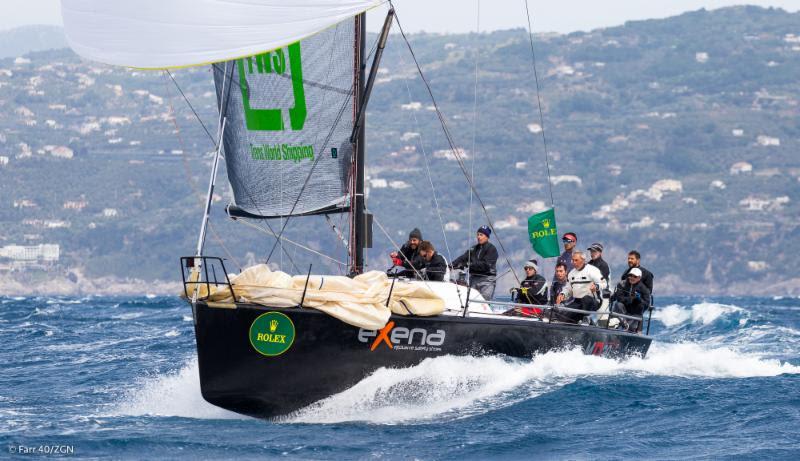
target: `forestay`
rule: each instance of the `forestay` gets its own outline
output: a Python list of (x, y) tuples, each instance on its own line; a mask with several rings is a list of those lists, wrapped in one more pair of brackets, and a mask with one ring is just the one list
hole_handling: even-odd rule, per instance
[(142, 68), (170, 68), (215, 63), (274, 50), (304, 39), (380, 4), (386, 0), (131, 0), (124, 1), (106, 0), (61, 0), (62, 14), (67, 39), (72, 49), (85, 58), (109, 64)]
[(228, 177), (233, 189), (236, 207), (232, 213), (272, 217), (347, 210), (348, 194), (353, 146), (348, 140), (353, 128), (354, 104), (356, 27), (354, 19), (348, 19), (304, 40), (273, 51), (214, 65), (214, 75), (220, 112), (228, 119), (223, 137)]

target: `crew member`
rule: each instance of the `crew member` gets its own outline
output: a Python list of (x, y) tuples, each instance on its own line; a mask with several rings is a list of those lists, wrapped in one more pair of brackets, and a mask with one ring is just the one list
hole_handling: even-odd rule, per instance
[(398, 275), (411, 278), (415, 276), (415, 268), (418, 272), (422, 264), (419, 255), (419, 245), (422, 240), (422, 236), (421, 232), (418, 228), (414, 228), (409, 234), (408, 241), (401, 247), (399, 252), (393, 252), (389, 255), (393, 261), (393, 265), (405, 268)]
[(542, 276), (538, 274), (538, 268), (536, 260), (531, 259), (525, 263), (524, 268), (527, 277), (520, 283), (520, 287), (511, 289), (514, 302), (521, 304), (530, 304), (541, 305), (546, 304), (548, 300), (546, 279)]
[(566, 266), (568, 274), (573, 268), (572, 254), (577, 242), (577, 235), (572, 232), (568, 232), (562, 235), (562, 242), (564, 246), (564, 250), (555, 263), (562, 263)]
[(587, 250), (590, 252), (591, 260), (587, 263), (598, 268), (606, 281), (606, 283), (610, 283), (610, 271), (609, 267), (607, 263), (602, 257), (603, 250), (604, 248), (602, 244), (598, 243), (593, 243)]
[[(572, 259), (574, 267), (568, 274), (568, 282), (564, 287), (556, 300), (558, 305), (571, 296), (574, 299), (566, 307), (588, 311), (596, 311), (600, 306), (600, 293), (606, 286), (599, 269), (586, 263), (585, 255), (580, 251), (573, 251), (572, 255)], [(568, 312), (558, 312), (559, 318), (577, 323), (583, 318), (585, 314)]]
[(492, 300), (496, 282), (496, 264), (498, 257), (498, 253), (495, 247), (489, 240), (491, 233), (491, 229), (487, 226), (481, 226), (476, 233), (477, 244), (472, 247), (452, 262), (452, 267), (456, 269), (468, 268), (470, 286), (477, 289), (481, 294), (485, 300)]
[(446, 262), (443, 256), (436, 252), (432, 243), (428, 241), (422, 241), (419, 246), (419, 253), (422, 267), (418, 269), (423, 280), (438, 281), (443, 281), (444, 279), (447, 268)]
[(567, 268), (565, 264), (559, 262), (556, 264), (555, 271), (555, 275), (553, 280), (551, 284), (549, 299), (549, 304), (556, 304), (556, 300), (558, 296), (561, 292), (567, 282)]
[[(642, 269), (635, 267), (628, 270), (627, 280), (620, 282), (617, 286), (614, 293), (611, 298), (613, 312), (635, 316), (641, 316), (650, 304), (650, 292), (646, 286), (642, 283)], [(638, 332), (640, 328), (640, 321), (626, 321), (622, 318), (620, 324), (629, 331)]]
[(640, 265), (641, 256), (639, 252), (635, 250), (633, 250), (628, 253), (627, 264), (628, 262), (628, 268), (622, 275), (621, 280), (623, 281), (627, 280), (627, 276), (633, 268), (639, 268), (641, 272), (641, 281), (647, 288), (652, 295), (653, 289), (653, 282), (654, 276), (651, 272)]

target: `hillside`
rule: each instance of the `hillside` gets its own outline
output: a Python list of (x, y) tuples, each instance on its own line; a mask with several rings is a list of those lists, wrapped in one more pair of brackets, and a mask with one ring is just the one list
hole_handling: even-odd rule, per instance
[(62, 28), (58, 26), (40, 25), (33, 25), (0, 31), (0, 58), (13, 57), (21, 56), (30, 52), (46, 50), (67, 47), (67, 42)]
[[(613, 273), (620, 274), (627, 249), (637, 248), (644, 256), (643, 264), (654, 272), (660, 293), (800, 294), (800, 281), (785, 272), (800, 235), (800, 15), (773, 9), (737, 7), (688, 13), (668, 19), (631, 22), (620, 27), (563, 35), (536, 35), (535, 44), (559, 229), (576, 231), (584, 248), (593, 241), (604, 242)], [(58, 261), (18, 267), (0, 258), (3, 277), (47, 291), (91, 290), (127, 278), (168, 281), (179, 277), (177, 257), (193, 252), (212, 144), (165, 74), (116, 68), (83, 61), (66, 48), (0, 59), (0, 246), (59, 244)], [(527, 216), (550, 203), (527, 35), (523, 29), (483, 34), (449, 35), (417, 34), (409, 37), (457, 142), (475, 168), (476, 184), (515, 266), (531, 256), (525, 228)], [(452, 256), (462, 252), (482, 218), (475, 205), (470, 227), (468, 189), (462, 173), (446, 153), (447, 144), (403, 41), (392, 35), (368, 111), (368, 206), (395, 241), (403, 240), (410, 227), (417, 226), (447, 255), (425, 163), (429, 160)], [(233, 266), (265, 259), (274, 240), (223, 218), (220, 211), (230, 198), (225, 184), (220, 187), (209, 253), (230, 254)], [(175, 71), (176, 80), (209, 127), (217, 123), (212, 81), (208, 67)], [(344, 251), (325, 219), (291, 220), (288, 237), (343, 260)], [(288, 245), (271, 260), (289, 271), (303, 272), (309, 263), (324, 265), (312, 255)], [(385, 269), (390, 242), (375, 225), (375, 248), (369, 252), (371, 269)], [(478, 52), (478, 120), (473, 119), (476, 48)]]

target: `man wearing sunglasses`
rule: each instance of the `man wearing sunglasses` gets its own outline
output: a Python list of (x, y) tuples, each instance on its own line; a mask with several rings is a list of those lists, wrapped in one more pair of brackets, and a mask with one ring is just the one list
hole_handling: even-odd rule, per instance
[(562, 235), (562, 242), (564, 246), (564, 250), (556, 262), (556, 264), (563, 263), (566, 267), (568, 274), (574, 267), (572, 257), (572, 252), (576, 245), (577, 241), (577, 235), (572, 232), (568, 232)]
[(524, 266), (526, 277), (520, 284), (520, 288), (512, 288), (512, 297), (515, 303), (522, 304), (528, 304), (543, 305), (547, 303), (548, 297), (546, 279), (537, 273), (538, 269), (537, 261), (532, 259), (526, 262)]
[[(625, 280), (618, 284), (614, 293), (611, 298), (612, 307), (612, 311), (615, 312), (628, 315), (641, 316), (650, 304), (650, 290), (642, 283), (643, 274), (640, 268), (634, 266), (628, 272)], [(627, 320), (621, 319), (620, 323), (621, 327), (632, 332), (638, 332), (640, 328), (640, 321)]]
[(627, 276), (633, 268), (637, 268), (640, 270), (641, 282), (646, 286), (651, 294), (653, 290), (653, 282), (654, 276), (651, 272), (640, 265), (641, 256), (639, 252), (635, 250), (629, 252), (627, 260), (628, 268), (623, 274), (621, 278), (623, 282), (627, 280)]

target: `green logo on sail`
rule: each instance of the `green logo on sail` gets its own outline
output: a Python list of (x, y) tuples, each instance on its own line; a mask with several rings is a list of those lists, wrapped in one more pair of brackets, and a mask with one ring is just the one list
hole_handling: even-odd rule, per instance
[[(282, 48), (274, 51), (237, 60), (239, 78), (247, 129), (255, 131), (285, 131), (282, 109), (278, 108), (252, 108), (250, 102), (251, 93), (247, 81), (246, 75), (261, 74), (272, 74), (283, 75), (286, 70), (286, 54)], [(294, 101), (294, 106), (289, 109), (290, 128), (295, 131), (303, 129), (307, 114), (302, 72), (301, 49), (300, 42), (296, 42), (288, 46), (288, 55)]]
[(253, 322), (250, 328), (249, 335), (250, 342), (252, 346), (256, 351), (265, 356), (275, 356), (285, 353), (291, 346), (295, 338), (295, 328), (291, 319), (282, 313), (278, 312), (268, 312), (257, 317)]

